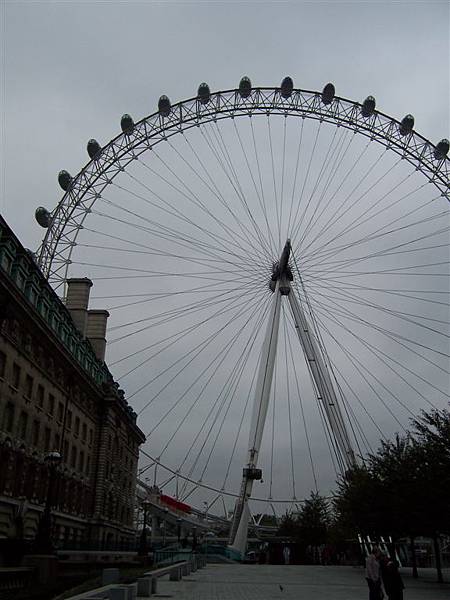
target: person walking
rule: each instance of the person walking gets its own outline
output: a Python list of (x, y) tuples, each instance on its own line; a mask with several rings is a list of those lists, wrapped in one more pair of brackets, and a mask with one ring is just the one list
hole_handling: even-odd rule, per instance
[(369, 600), (381, 600), (384, 596), (382, 591), (380, 567), (379, 559), (381, 554), (378, 547), (374, 546), (366, 559), (366, 578), (369, 589)]
[(388, 596), (389, 600), (403, 600), (403, 596), (404, 584), (398, 569), (398, 561), (394, 560), (390, 560), (386, 566), (384, 577), (384, 583), (386, 592)]

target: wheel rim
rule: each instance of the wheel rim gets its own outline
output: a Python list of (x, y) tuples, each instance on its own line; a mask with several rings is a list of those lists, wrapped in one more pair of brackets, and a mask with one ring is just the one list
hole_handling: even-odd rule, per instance
[[(210, 127), (212, 132), (216, 131), (218, 137), (209, 137), (210, 146), (215, 148), (217, 163), (228, 170), (229, 179), (234, 180), (233, 170), (238, 168), (232, 156), (228, 161), (225, 141), (222, 146), (220, 136), (226, 134), (221, 128), (226, 121), (232, 133), (234, 124), (247, 116), (267, 118), (267, 122), (280, 121), (280, 132), (292, 116), (306, 117), (297, 121), (298, 133), (303, 130), (301, 123), (316, 122), (318, 132), (327, 129), (336, 133), (336, 139), (330, 134), (329, 155), (322, 152), (321, 157), (328, 166), (320, 180), (320, 166), (312, 179), (317, 183), (317, 195), (305, 193), (303, 207), (305, 211), (304, 231), (296, 216), (293, 220), (295, 237), (298, 241), (295, 256), (298, 288), (317, 328), (318, 334), (326, 337), (324, 347), (333, 346), (335, 352), (343, 352), (355, 371), (355, 381), (359, 378), (366, 383), (373, 396), (378, 398), (382, 392), (391, 401), (402, 402), (401, 396), (408, 389), (417, 393), (417, 398), (424, 402), (425, 389), (437, 394), (432, 403), (442, 404), (442, 386), (433, 384), (432, 376), (428, 375), (419, 385), (427, 385), (416, 389), (418, 381), (411, 387), (401, 380), (415, 375), (405, 357), (414, 358), (434, 371), (442, 371), (441, 352), (442, 344), (435, 342), (442, 333), (438, 329), (446, 324), (445, 319), (433, 317), (427, 308), (442, 307), (439, 293), (444, 291), (441, 287), (428, 294), (420, 290), (420, 281), (441, 281), (447, 267), (444, 260), (429, 259), (412, 265), (408, 262), (401, 263), (399, 268), (392, 257), (400, 254), (403, 261), (408, 252), (415, 257), (436, 255), (446, 243), (441, 243), (446, 233), (444, 222), (448, 196), (448, 158), (434, 158), (434, 146), (415, 132), (403, 137), (399, 132), (399, 122), (379, 112), (368, 118), (363, 118), (360, 113), (361, 105), (337, 97), (331, 105), (323, 105), (317, 92), (295, 90), (288, 100), (282, 99), (278, 88), (257, 88), (247, 100), (240, 98), (238, 89), (212, 94), (209, 105), (201, 105), (196, 98), (174, 105), (169, 117), (163, 118), (158, 112), (139, 122), (131, 136), (121, 135), (104, 147), (100, 159), (91, 161), (74, 180), (70, 189), (52, 214), (52, 224), (40, 249), (39, 259), (44, 271), (56, 286), (60, 286), (75, 263), (96, 273), (98, 268), (106, 269), (105, 263), (102, 267), (82, 261), (72, 261), (72, 255), (79, 239), (89, 228), (84, 225), (86, 218), (96, 212), (96, 205), (106, 201), (107, 209), (115, 211), (115, 224), (120, 222), (119, 214), (123, 216), (123, 225), (130, 219), (137, 219), (136, 212), (129, 207), (119, 207), (116, 201), (105, 197), (105, 191), (112, 188), (125, 194), (130, 191), (125, 186), (116, 186), (115, 180), (123, 171), (127, 172), (136, 164), (142, 169), (141, 157), (151, 146), (154, 155), (167, 159), (159, 149), (164, 140), (169, 146), (178, 137), (193, 136), (193, 132), (200, 131), (198, 136), (206, 136), (206, 128)], [(212, 299), (215, 295), (216, 306), (221, 306), (220, 294), (230, 294), (231, 286), (235, 284), (237, 275), (238, 247), (247, 258), (252, 244), (255, 249), (260, 241), (259, 255), (254, 257), (244, 276), (237, 277), (238, 286), (244, 285), (245, 293), (250, 294), (254, 288), (262, 298), (263, 290), (270, 275), (270, 259), (276, 259), (277, 252), (272, 249), (282, 242), (281, 233), (272, 232), (272, 243), (268, 237), (263, 244), (263, 240), (266, 230), (262, 209), (257, 227), (253, 228), (251, 220), (252, 210), (249, 210), (247, 222), (240, 232), (227, 223), (227, 228), (218, 225), (214, 232), (218, 246), (209, 250), (209, 270), (201, 269), (189, 277), (198, 284), (208, 282), (218, 293), (206, 297)], [(420, 170), (415, 177), (422, 183), (411, 187), (403, 187), (403, 179), (397, 174), (389, 180), (390, 172), (379, 179), (388, 169), (375, 171), (382, 164), (387, 152), (382, 154), (372, 173), (363, 180), (364, 184), (358, 192), (360, 206), (365, 206), (366, 199), (373, 198), (372, 191), (380, 189), (379, 180), (390, 187), (382, 188), (386, 197), (377, 197), (368, 206), (368, 218), (359, 213), (353, 213), (349, 207), (354, 199), (350, 196), (347, 204), (341, 204), (343, 212), (334, 214), (334, 206), (329, 199), (338, 187), (330, 182), (325, 195), (321, 196), (333, 171), (330, 166), (332, 159), (337, 164), (350, 141), (338, 132), (341, 126), (349, 132), (357, 132), (367, 139), (367, 146), (371, 147), (370, 139), (400, 157), (391, 163), (396, 168), (401, 158)], [(214, 236), (208, 236), (195, 240), (192, 230), (184, 245), (176, 241), (176, 251), (168, 258), (183, 264), (201, 261), (201, 247), (193, 242), (200, 242), (206, 247)], [(371, 380), (367, 367), (371, 358), (381, 365), (388, 361), (387, 369), (399, 369), (397, 386), (392, 396), (377, 371)], [(371, 246), (367, 246), (365, 241), (355, 240), (347, 233), (339, 238), (339, 231), (334, 229), (338, 222), (344, 224), (349, 216), (348, 229), (354, 224), (363, 231), (375, 217), (378, 225), (367, 234), (372, 236)], [(291, 373), (289, 394), (294, 396), (297, 375), (293, 376), (296, 366), (290, 364), (292, 352), (289, 348), (290, 336), (286, 329), (283, 338), (284, 349), (281, 353), (285, 371)], [(370, 331), (376, 332), (376, 342), (390, 340), (398, 351), (405, 343), (400, 361), (386, 353), (384, 345), (370, 344), (365, 346), (364, 334), (370, 326)], [(177, 469), (159, 460), (159, 454), (152, 452), (153, 458), (162, 463), (162, 469), (167, 469), (175, 475), (175, 480), (194, 481), (201, 487), (204, 481), (203, 476), (191, 477), (192, 473), (181, 471), (177, 478)], [(390, 331), (384, 322), (385, 318), (397, 324), (407, 324), (428, 338), (417, 335), (413, 338), (403, 335), (399, 326)], [(174, 233), (170, 225), (177, 213), (167, 213), (163, 235), (159, 229), (159, 242), (171, 240)], [(423, 185), (428, 179), (435, 193), (427, 196), (427, 201), (421, 204), (414, 199), (415, 194), (421, 194)], [(174, 319), (175, 313), (181, 311), (182, 305), (175, 305), (168, 311), (156, 311), (159, 320)], [(278, 171), (274, 172), (274, 195), (279, 194), (282, 184), (279, 166)], [(190, 316), (197, 314), (197, 326), (210, 307), (207, 300), (197, 313), (190, 311)], [(244, 302), (240, 305), (236, 296), (234, 318), (242, 317), (245, 323)], [(270, 491), (266, 498), (272, 502), (286, 502), (287, 495), (275, 497), (272, 482)], [(426, 207), (441, 194), (441, 211), (434, 210), (429, 213)], [(218, 493), (237, 495), (226, 486), (206, 484)], [(154, 226), (154, 222), (141, 220), (141, 233), (149, 234)], [(400, 301), (411, 305), (412, 300), (420, 306), (419, 315), (413, 312), (410, 306), (401, 311)], [(287, 454), (291, 462), (293, 451), (293, 425), (289, 425), (290, 449)], [(192, 285), (184, 289), (189, 298), (199, 291), (200, 285)], [(336, 362), (334, 358), (329, 359), (336, 369), (336, 378), (342, 372), (344, 363)], [(185, 214), (185, 224), (195, 228), (195, 215)], [(403, 283), (397, 289), (384, 283), (392, 277)], [(395, 234), (402, 235), (406, 222), (409, 236), (402, 237), (397, 244), (393, 241)], [(245, 170), (244, 152), (240, 153), (238, 137), (234, 147), (244, 165), (241, 172)], [(263, 301), (259, 307), (255, 302), (255, 316), (250, 318), (255, 325), (257, 315), (261, 316)], [(193, 248), (197, 254), (187, 258), (181, 254), (183, 249)], [(163, 301), (153, 290), (153, 307), (157, 304), (162, 308)], [(258, 169), (253, 161), (253, 171), (255, 188), (258, 189)], [(117, 331), (126, 330), (124, 323), (111, 327), (110, 335)], [(420, 238), (419, 231), (424, 233), (421, 245), (415, 246), (411, 237)], [(414, 280), (416, 286), (408, 290), (404, 283), (409, 278)], [(349, 385), (346, 394), (358, 396), (357, 390), (352, 392), (352, 381), (346, 381)], [(226, 401), (217, 415), (218, 423), (222, 418), (227, 406)], [(358, 264), (365, 264), (365, 270), (360, 274), (352, 268)], [(282, 221), (283, 217), (272, 210), (271, 219)], [(379, 303), (379, 294), (391, 299), (390, 303)], [(312, 152), (319, 152), (314, 145), (314, 131), (310, 136)], [(358, 171), (359, 178), (353, 180), (354, 187), (364, 176), (365, 171)], [(321, 246), (319, 232), (321, 226), (323, 235), (329, 234)], [(246, 231), (251, 237), (251, 244), (243, 245)], [(114, 273), (120, 273), (120, 268), (129, 270), (129, 265), (121, 267), (116, 263)], [(294, 484), (290, 498), (291, 503), (297, 497)], [(220, 276), (215, 275), (213, 266), (217, 266), (220, 261)], [(283, 152), (279, 137), (277, 161)], [(400, 190), (396, 196), (389, 197), (396, 185)], [(369, 312), (368, 325), (364, 324), (364, 311)], [(116, 241), (123, 245), (127, 240), (116, 235)], [(133, 267), (132, 272), (136, 274), (146, 270)], [(88, 251), (101, 253), (100, 248), (91, 247)], [(196, 300), (186, 305), (194, 311)], [(383, 269), (376, 263), (377, 259), (384, 260)], [(350, 422), (352, 408), (350, 403), (347, 407)], [(160, 279), (167, 275), (162, 268), (159, 272)], [(362, 362), (353, 342), (363, 354)], [(292, 407), (288, 403), (283, 412), (290, 412)], [(227, 238), (230, 244), (228, 252), (224, 249)], [(226, 212), (213, 216), (222, 220)], [(157, 271), (154, 266), (152, 273), (148, 276), (156, 277)], [(307, 162), (302, 175), (309, 174)], [(258, 197), (255, 192), (253, 200), (257, 208)], [(391, 222), (393, 231), (389, 235), (387, 227)], [(122, 377), (130, 377), (130, 372), (121, 372)], [(376, 266), (372, 272), (368, 270), (367, 264)], [(103, 214), (97, 211), (96, 217), (108, 218)], [(409, 274), (409, 267), (414, 267), (414, 276)], [(413, 203), (408, 205), (406, 213), (403, 208), (413, 198)], [(134, 200), (139, 200), (136, 190), (134, 186)], [(290, 172), (295, 173), (294, 161), (291, 165)], [(184, 496), (189, 493), (189, 488), (184, 486)], [(384, 401), (383, 405), (390, 415), (389, 407)], [(316, 202), (318, 213), (311, 210)], [(135, 244), (134, 248), (136, 256), (140, 249)], [(113, 240), (115, 234), (108, 233), (109, 239)], [(121, 339), (119, 335), (111, 341), (117, 342)], [(365, 433), (358, 432), (362, 442)], [(342, 376), (341, 388), (347, 379)], [(438, 269), (439, 273), (435, 276), (432, 269)], [(402, 207), (402, 213), (397, 213), (397, 207)], [(261, 184), (260, 191), (269, 187)], [(356, 326), (357, 337), (351, 329)], [(417, 402), (413, 411), (421, 407)], [(266, 165), (275, 160), (266, 159)], [(304, 425), (304, 433), (307, 434), (308, 427)], [(224, 317), (219, 309), (218, 318)], [(214, 186), (210, 183), (209, 189), (214, 191)], [(276, 144), (275, 138), (268, 145)], [(248, 342), (253, 339), (249, 332)], [(151, 121), (155, 126), (149, 130)], [(383, 244), (387, 239), (392, 240), (387, 244)], [(250, 194), (242, 193), (246, 199)], [(188, 273), (180, 271), (186, 278)], [(377, 280), (381, 282), (377, 291)], [(173, 478), (168, 485), (174, 485)], [(96, 233), (104, 237), (104, 232)], [(114, 309), (121, 311), (120, 305)], [(341, 336), (345, 331), (345, 341)], [(135, 398), (135, 390), (130, 397)], [(355, 251), (364, 250), (358, 255)], [(422, 309), (426, 302), (427, 310)], [(270, 434), (269, 424), (266, 433)], [(235, 194), (239, 198), (239, 189)], [(247, 141), (252, 140), (248, 134)], [(149, 249), (142, 248), (143, 253)], [(270, 457), (270, 440), (268, 450)], [(229, 272), (225, 269), (228, 263)], [(179, 316), (178, 323), (183, 321)], [(312, 445), (309, 439), (308, 448)], [(328, 439), (332, 447), (333, 441)], [(351, 188), (345, 193), (350, 194)], [(374, 280), (368, 285), (370, 279)]]

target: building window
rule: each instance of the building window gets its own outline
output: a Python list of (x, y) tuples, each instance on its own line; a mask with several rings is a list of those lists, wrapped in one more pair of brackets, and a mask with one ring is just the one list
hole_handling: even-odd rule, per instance
[(67, 415), (67, 421), (66, 425), (67, 429), (71, 429), (72, 425), (72, 411), (70, 410), (68, 410)]
[(79, 457), (79, 466), (78, 468), (80, 472), (83, 472), (84, 468), (84, 453), (85, 452), (81, 451)]
[(75, 424), (74, 433), (77, 437), (79, 435), (80, 429), (80, 418), (77, 416), (75, 419)]
[(36, 399), (37, 401), (37, 405), (41, 408), (43, 408), (44, 402), (44, 388), (40, 383), (37, 388)]
[(55, 406), (55, 398), (53, 394), (49, 394), (48, 399), (48, 412), (51, 416), (52, 415), (54, 414)]
[(22, 411), (19, 418), (18, 429), (18, 434), (21, 439), (26, 440), (28, 421), (28, 415), (26, 412)]
[(51, 430), (51, 429), (47, 427), (45, 428), (44, 437), (44, 451), (47, 452), (50, 450)]
[(64, 407), (63, 403), (61, 402), (58, 403), (58, 407), (57, 418), (59, 422), (61, 422), (63, 421)]
[(87, 436), (87, 427), (86, 423), (83, 423), (82, 428), (82, 439), (85, 443), (86, 442)]
[(32, 398), (33, 388), (33, 382), (34, 384), (33, 377), (27, 373), (25, 381), (25, 389), (24, 394), (26, 398), (30, 399)]
[(71, 453), (70, 466), (75, 469), (76, 467), (77, 450), (75, 446), (72, 446), (71, 451)]
[(0, 378), (3, 378), (5, 374), (6, 368), (6, 357), (5, 353), (1, 352), (0, 353)]
[(93, 441), (93, 431), (90, 427), (89, 432), (89, 444), (92, 445)]
[(5, 407), (4, 420), (4, 429), (8, 432), (12, 432), (14, 421), (14, 413), (15, 411), (13, 403), (9, 402), (8, 402)]
[(13, 363), (13, 369), (12, 384), (14, 388), (18, 389), (20, 385), (21, 370), (20, 366), (16, 363)]
[(40, 424), (38, 420), (34, 420), (32, 430), (32, 444), (37, 447), (39, 443)]

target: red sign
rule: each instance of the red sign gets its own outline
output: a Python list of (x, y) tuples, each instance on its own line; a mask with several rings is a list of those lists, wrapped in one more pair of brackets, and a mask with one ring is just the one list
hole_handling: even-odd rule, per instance
[(189, 514), (191, 513), (191, 507), (188, 505), (172, 497), (162, 494), (160, 496), (161, 503), (162, 503), (174, 510), (180, 511)]

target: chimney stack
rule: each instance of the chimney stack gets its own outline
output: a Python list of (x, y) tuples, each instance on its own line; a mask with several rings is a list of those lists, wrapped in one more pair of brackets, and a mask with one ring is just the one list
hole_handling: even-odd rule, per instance
[(87, 331), (88, 308), (90, 289), (93, 285), (91, 280), (87, 278), (73, 278), (66, 281), (67, 282), (66, 306), (69, 311), (76, 326), (83, 336), (86, 337)]
[(107, 310), (97, 310), (95, 309), (87, 311), (87, 323), (86, 336), (89, 340), (94, 350), (97, 357), (100, 361), (104, 362), (105, 358), (106, 342), (106, 331), (107, 321), (109, 314)]

